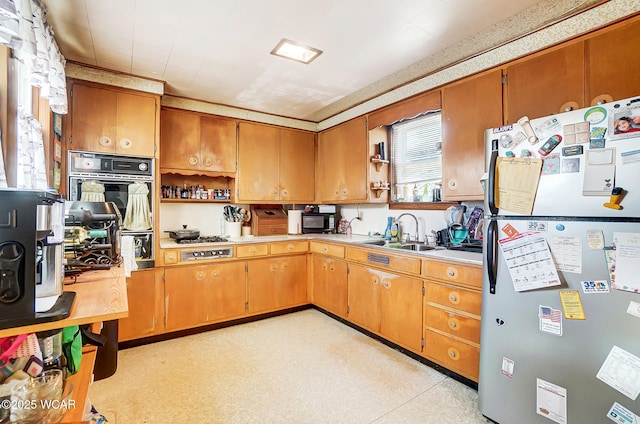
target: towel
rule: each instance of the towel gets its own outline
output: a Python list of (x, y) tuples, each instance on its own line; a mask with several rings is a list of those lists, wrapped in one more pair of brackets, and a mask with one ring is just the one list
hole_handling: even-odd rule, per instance
[(121, 255), (123, 259), (124, 269), (126, 277), (131, 277), (131, 272), (137, 270), (138, 268), (135, 258), (134, 236), (122, 236), (121, 241)]
[(126, 229), (134, 231), (142, 231), (150, 229), (152, 226), (148, 195), (150, 190), (145, 182), (136, 182), (128, 185), (128, 198), (123, 226)]
[(104, 194), (105, 190), (104, 185), (96, 181), (90, 180), (82, 183), (81, 188), (81, 197), (80, 201), (93, 202), (104, 202), (105, 198)]

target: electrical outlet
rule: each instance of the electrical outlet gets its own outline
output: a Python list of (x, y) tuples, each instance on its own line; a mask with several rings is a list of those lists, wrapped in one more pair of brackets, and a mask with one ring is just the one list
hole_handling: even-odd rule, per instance
[(358, 220), (363, 221), (364, 219), (364, 215), (363, 211), (359, 211), (358, 214)]

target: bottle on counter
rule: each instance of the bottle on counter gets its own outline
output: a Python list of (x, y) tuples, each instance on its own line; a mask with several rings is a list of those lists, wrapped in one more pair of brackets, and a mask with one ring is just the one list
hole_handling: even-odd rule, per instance
[(392, 221), (390, 233), (390, 241), (393, 242), (398, 242), (399, 240), (399, 228), (398, 221), (394, 218), (392, 218)]
[(387, 226), (385, 230), (384, 235), (385, 240), (390, 241), (391, 241), (391, 230), (393, 221), (393, 217), (388, 217), (388, 221)]

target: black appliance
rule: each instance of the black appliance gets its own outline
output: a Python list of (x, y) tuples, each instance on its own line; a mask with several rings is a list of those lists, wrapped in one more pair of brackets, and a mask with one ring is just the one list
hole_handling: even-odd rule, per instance
[[(50, 255), (42, 252), (56, 252), (55, 245), (60, 243), (51, 240), (57, 225), (52, 213), (53, 205), (63, 203), (64, 199), (57, 193), (39, 190), (0, 189), (0, 329), (59, 320), (69, 316), (75, 293), (70, 291), (63, 292), (59, 276), (63, 271), (62, 255)], [(44, 311), (37, 305), (39, 287), (53, 286), (54, 292), (51, 297), (48, 292), (44, 295), (54, 298)]]
[(154, 159), (147, 157), (136, 157), (77, 151), (68, 151), (68, 192), (69, 200), (75, 202), (83, 201), (83, 186), (88, 183), (94, 183), (104, 188), (104, 202), (113, 202), (123, 220), (122, 234), (133, 236), (136, 250), (136, 263), (139, 269), (151, 268), (155, 265), (153, 246), (153, 220), (150, 220), (152, 227), (140, 230), (136, 225), (129, 230), (125, 221), (127, 207), (130, 197), (130, 187), (136, 183), (147, 184), (147, 200), (150, 215), (153, 213), (154, 173)]
[(336, 213), (307, 212), (302, 212), (302, 234), (317, 233), (336, 233)]

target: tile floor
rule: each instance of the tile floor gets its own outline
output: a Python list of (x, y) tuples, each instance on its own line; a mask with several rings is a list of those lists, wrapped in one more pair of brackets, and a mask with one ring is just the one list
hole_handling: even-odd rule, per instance
[(174, 423), (361, 423), (392, 424), (405, 423), (472, 424), (489, 422), (477, 411), (477, 392), (429, 367), (406, 356), (313, 309), (258, 321), (119, 351), (118, 368), (114, 376), (92, 383), (89, 399), (111, 424)]

